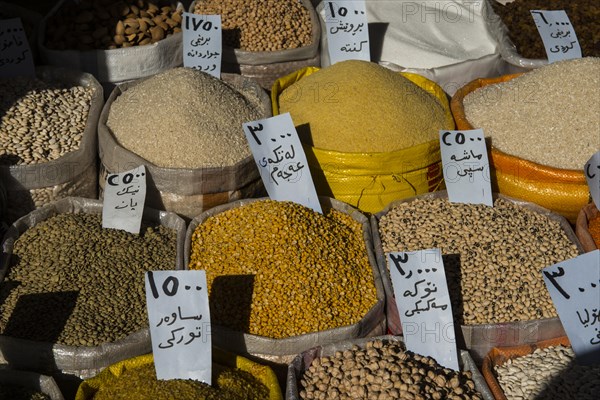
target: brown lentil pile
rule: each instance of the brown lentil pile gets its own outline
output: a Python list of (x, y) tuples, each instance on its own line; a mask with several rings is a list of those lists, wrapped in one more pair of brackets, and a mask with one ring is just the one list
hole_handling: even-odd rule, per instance
[(310, 45), (312, 41), (312, 24), (309, 12), (300, 0), (197, 0), (195, 5), (194, 14), (220, 14), (222, 18), (223, 41), (226, 46), (247, 51), (276, 51), (297, 48)]
[(156, 75), (126, 90), (111, 104), (107, 125), (122, 146), (158, 166), (170, 168), (193, 168), (230, 166), (252, 155), (242, 128), (243, 123), (267, 117), (267, 112), (256, 98), (247, 96), (232, 86), (208, 74), (188, 68), (175, 68)]
[(157, 380), (154, 364), (150, 363), (135, 368), (127, 369), (113, 383), (102, 386), (98, 392), (94, 395), (93, 400), (133, 400), (162, 399), (195, 400), (199, 399), (208, 400), (264, 400), (269, 398), (269, 389), (255, 377), (248, 372), (236, 369), (222, 367), (218, 368), (213, 367), (216, 371), (213, 378), (213, 387), (198, 381), (177, 379), (167, 380)]
[(0, 400), (51, 400), (50, 396), (46, 394), (33, 389), (28, 388), (16, 385), (12, 385), (0, 384)]
[(178, 10), (174, 1), (116, 0), (84, 0), (67, 2), (59, 9), (57, 13), (49, 18), (46, 33), (46, 46), (51, 49), (60, 50), (77, 50), (112, 49), (146, 45), (155, 43), (173, 34), (181, 31), (182, 9)]
[(600, 119), (597, 114), (600, 109), (600, 58), (587, 58), (578, 59), (554, 63), (529, 72), (506, 82), (485, 86), (470, 93), (464, 98), (464, 108), (467, 119), (475, 128), (483, 128), (486, 135), (491, 137), (493, 146), (503, 152), (550, 167), (580, 170), (590, 157), (600, 149)]
[(600, 7), (597, 2), (586, 0), (516, 0), (503, 5), (495, 1), (491, 2), (495, 10), (507, 27), (510, 39), (516, 45), (518, 53), (526, 58), (535, 59), (546, 59), (547, 55), (540, 35), (529, 10), (565, 10), (574, 28), (584, 56), (600, 57), (600, 27), (598, 23), (600, 16)]
[(538, 213), (503, 199), (495, 200), (493, 208), (482, 205), (451, 203), (446, 199), (417, 199), (410, 202), (398, 204), (379, 220), (379, 228), (384, 252), (401, 251), (412, 251), (434, 248), (441, 248), (450, 291), (454, 317), (459, 323), (468, 325), (520, 321), (553, 317), (557, 315), (542, 278), (541, 269), (554, 264), (578, 256), (578, 251), (558, 222)]
[(189, 269), (206, 269), (212, 320), (215, 324), (252, 334), (275, 338), (283, 338), (357, 323), (377, 302), (374, 278), (363, 237), (362, 226), (348, 215), (333, 209), (323, 215), (295, 203), (266, 200), (255, 202), (223, 212), (209, 218), (197, 227), (192, 236), (192, 247)]
[(401, 75), (374, 63), (356, 60), (340, 62), (304, 77), (284, 90), (279, 97), (280, 113), (290, 112), (302, 141), (317, 148), (343, 152), (386, 152), (399, 150), (437, 139), (440, 129), (452, 129), (454, 125), (452, 119), (448, 117), (441, 103), (432, 95)]
[(144, 277), (145, 271), (168, 269), (175, 266), (177, 248), (175, 231), (166, 227), (144, 224), (138, 236), (121, 230), (103, 229), (100, 215), (84, 214), (59, 214), (39, 223), (25, 232), (15, 241), (11, 266), (4, 280), (0, 285), (0, 334), (18, 338), (76, 346), (94, 346), (117, 340), (148, 326), (145, 298)]
[(18, 77), (10, 79), (0, 79), (0, 164), (9, 165), (35, 164), (54, 160), (79, 148), (86, 125), (93, 94), (93, 89), (80, 86), (72, 86), (57, 82), (46, 82), (36, 79)]
[(403, 344), (397, 341), (383, 341), (378, 339), (367, 343), (363, 350), (355, 344), (351, 349), (337, 352), (332, 356), (315, 359), (306, 371), (300, 382), (302, 387), (300, 394), (301, 399), (329, 400), (334, 399), (344, 400), (365, 399), (385, 400), (408, 399), (447, 399), (454, 400), (482, 398), (475, 388), (471, 372), (457, 372), (440, 366), (433, 358), (419, 355), (406, 350)]
[(571, 348), (560, 345), (536, 349), (533, 353), (523, 356), (507, 360), (504, 364), (495, 366), (494, 370), (503, 392), (508, 400), (595, 400), (600, 398), (600, 365), (592, 366), (579, 365), (575, 363), (575, 354)]
[(599, 215), (593, 218), (588, 221), (588, 228), (589, 232), (593, 239), (597, 247), (600, 248), (600, 213)]

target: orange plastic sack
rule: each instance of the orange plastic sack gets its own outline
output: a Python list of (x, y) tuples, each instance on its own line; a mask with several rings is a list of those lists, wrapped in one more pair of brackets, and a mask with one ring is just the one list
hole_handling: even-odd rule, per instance
[(527, 355), (532, 353), (538, 348), (542, 349), (548, 347), (561, 345), (566, 346), (570, 346), (570, 342), (566, 336), (550, 339), (532, 344), (513, 347), (509, 347), (493, 348), (484, 359), (482, 367), (482, 372), (488, 386), (496, 400), (507, 400), (507, 399), (494, 373), (494, 367), (502, 365), (508, 360)]
[[(491, 166), (493, 190), (506, 195), (538, 204), (566, 217), (571, 223), (575, 223), (579, 210), (589, 202), (589, 190), (582, 170), (560, 169), (546, 166), (513, 156), (492, 147), (491, 152)], [(466, 95), (484, 86), (508, 81), (523, 74), (514, 74), (488, 79), (478, 79), (471, 82), (457, 91), (451, 100), (451, 109), (459, 130), (474, 129), (465, 115), (463, 100)]]
[(595, 241), (588, 228), (588, 223), (591, 219), (596, 218), (600, 215), (600, 212), (592, 202), (583, 207), (579, 213), (576, 223), (576, 234), (582, 245), (585, 252), (590, 252), (599, 249)]

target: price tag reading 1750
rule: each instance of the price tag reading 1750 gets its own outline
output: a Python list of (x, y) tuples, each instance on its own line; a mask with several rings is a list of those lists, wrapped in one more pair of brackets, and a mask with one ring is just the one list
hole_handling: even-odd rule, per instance
[(184, 22), (183, 25), (183, 62), (185, 67), (196, 69), (208, 73), (220, 79), (221, 69), (222, 45), (221, 15), (200, 15), (189, 13), (183, 13)]

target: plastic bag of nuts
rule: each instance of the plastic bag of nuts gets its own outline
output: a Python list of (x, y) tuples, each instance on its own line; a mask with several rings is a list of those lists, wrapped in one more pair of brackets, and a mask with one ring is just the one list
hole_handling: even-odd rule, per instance
[[(195, 0), (190, 7), (190, 12), (200, 14), (209, 14), (222, 13), (224, 40), (223, 45), (222, 68), (223, 72), (237, 73), (257, 80), (263, 88), (270, 90), (275, 80), (299, 69), (310, 66), (320, 67), (319, 40), (322, 33), (318, 17), (310, 0), (268, 0), (259, 2), (252, 0), (230, 0), (226, 1), (204, 0)], [(242, 8), (250, 12), (243, 13)]]
[(140, 236), (123, 231), (101, 228), (102, 201), (79, 198), (66, 198), (45, 206), (21, 218), (10, 227), (2, 243), (3, 256), (0, 272), (0, 291), (4, 300), (0, 308), (0, 362), (17, 369), (69, 374), (84, 378), (93, 376), (106, 366), (121, 360), (150, 352), (151, 346), (145, 306), (144, 271), (160, 269), (183, 269), (182, 254), (185, 226), (184, 220), (172, 213), (145, 208)]
[[(493, 396), (471, 357), (467, 351), (461, 349), (459, 363), (461, 368), (466, 374), (443, 369), (441, 366), (429, 363), (430, 357), (417, 358), (414, 353), (404, 352), (404, 343), (400, 337), (390, 336), (377, 337), (339, 342), (325, 346), (315, 347), (305, 351), (295, 357), (288, 367), (286, 387), (286, 400), (317, 399), (437, 399), (477, 399), (494, 400)], [(328, 397), (320, 397), (315, 393), (310, 393), (309, 384), (321, 393), (326, 392)], [(420, 374), (419, 367), (425, 364), (431, 369)], [(352, 382), (352, 387), (347, 391), (343, 383), (348, 381)], [(402, 369), (408, 369), (411, 375), (407, 377)], [(433, 393), (433, 386), (437, 386), (438, 395)], [(407, 356), (402, 359), (398, 357), (402, 352)], [(333, 379), (339, 379), (339, 384), (332, 383)], [(310, 368), (310, 379), (305, 375)], [(416, 367), (417, 373), (411, 372)], [(348, 392), (353, 394), (348, 398)], [(315, 376), (317, 370), (319, 375)]]
[[(4, 398), (13, 400), (26, 399), (32, 399), (30, 398), (45, 400), (65, 400), (58, 386), (52, 377), (31, 372), (13, 370), (9, 369), (2, 369), (0, 372), (0, 398)], [(18, 391), (22, 388), (23, 391), (19, 394)]]
[(495, 206), (491, 208), (481, 205), (449, 204), (445, 190), (394, 202), (371, 219), (377, 257), (386, 292), (388, 327), (395, 335), (402, 331), (384, 251), (410, 251), (439, 247), (443, 255), (455, 322), (461, 324), (465, 347), (470, 350), (473, 357), (478, 364), (492, 347), (525, 344), (565, 334), (539, 272), (542, 268), (579, 255), (583, 250), (569, 223), (562, 217), (536, 205), (494, 194)]
[(184, 9), (182, 4), (175, 1), (124, 0), (120, 2), (108, 0), (63, 0), (54, 7), (43, 20), (40, 28), (38, 41), (40, 55), (43, 62), (50, 65), (67, 66), (91, 73), (110, 90), (117, 83), (153, 75), (159, 72), (183, 64), (181, 22)]
[[(7, 107), (0, 119), (0, 139), (2, 143), (0, 150), (0, 172), (7, 195), (7, 211), (2, 220), (10, 224), (27, 213), (52, 201), (71, 196), (97, 198), (97, 123), (103, 104), (103, 90), (95, 78), (89, 74), (57, 67), (46, 66), (36, 68), (37, 77), (41, 83), (26, 78), (0, 82), (0, 102)], [(55, 86), (57, 82), (61, 87)]]
[[(244, 251), (251, 252), (259, 248), (265, 248), (264, 254), (256, 255), (256, 264), (247, 268), (260, 270), (260, 275), (240, 275), (236, 272), (222, 273), (216, 270), (217, 275), (212, 286), (218, 288), (211, 292), (211, 313), (213, 320), (220, 316), (225, 320), (240, 314), (239, 322), (245, 318), (247, 326), (236, 330), (212, 323), (213, 344), (230, 351), (250, 354), (269, 361), (288, 364), (295, 355), (311, 347), (329, 344), (337, 341), (382, 334), (384, 330), (384, 295), (372, 248), (372, 240), (367, 218), (355, 208), (334, 199), (319, 197), (324, 213), (332, 209), (345, 218), (350, 215), (358, 231), (362, 225), (362, 236), (372, 274), (355, 271), (358, 267), (353, 260), (346, 260), (347, 267), (339, 267), (337, 276), (331, 276), (329, 272), (320, 272), (313, 263), (321, 263), (323, 271), (332, 270), (324, 264), (336, 265), (345, 250), (338, 248), (320, 248), (315, 251), (319, 254), (304, 254), (299, 241), (318, 241), (323, 239), (309, 239), (316, 229), (302, 228), (300, 220), (306, 220), (313, 211), (297, 205), (288, 211), (273, 207), (290, 225), (288, 229), (277, 221), (266, 221), (260, 229), (264, 232), (273, 232), (272, 244), (255, 238), (253, 224), (258, 225), (266, 213), (258, 208), (253, 208), (255, 222), (245, 227), (233, 225), (223, 227), (240, 231), (234, 240), (256, 240), (256, 245), (251, 245)], [(186, 265), (192, 270), (192, 239), (196, 230), (210, 218), (229, 212), (230, 219), (237, 215), (230, 211), (255, 205), (267, 199), (247, 199), (215, 207), (193, 219), (188, 228), (184, 252)], [(373, 294), (367, 292), (367, 283), (360, 291), (348, 282), (370, 275), (373, 280), (376, 300), (366, 313), (357, 317), (354, 310), (340, 311), (351, 303), (358, 308), (366, 308), (363, 299), (373, 298)], [(356, 231), (343, 227), (344, 235), (353, 239), (339, 237), (329, 241), (346, 241), (346, 249), (354, 248)], [(240, 329), (251, 330), (255, 325), (262, 330), (268, 329), (273, 334), (283, 334), (277, 339), (263, 335), (245, 333)], [(268, 289), (268, 285), (278, 280), (294, 283), (288, 285), (278, 284), (286, 289), (285, 293), (272, 296), (275, 291)], [(227, 287), (235, 287), (238, 295), (237, 302), (223, 305), (224, 300), (232, 301)], [(278, 310), (279, 316), (268, 317), (270, 305), (284, 302)], [(281, 243), (288, 243), (281, 250), (293, 252), (281, 259), (280, 253), (269, 249), (278, 248)], [(321, 235), (330, 235), (328, 225), (320, 224)], [(228, 269), (227, 261), (220, 260), (214, 268)], [(323, 312), (329, 313), (328, 321), (321, 320), (314, 316)], [(295, 232), (299, 229), (304, 232), (304, 238), (295, 239)], [(358, 318), (358, 322), (339, 324), (351, 317)], [(338, 327), (318, 329), (314, 326), (325, 326), (326, 322)], [(265, 257), (272, 260), (273, 267), (265, 267)], [(211, 236), (218, 237), (227, 231), (215, 231)], [(199, 244), (198, 255), (210, 252), (201, 250), (204, 244)], [(318, 221), (333, 218), (318, 214)], [(263, 304), (254, 301), (259, 297), (266, 300)], [(292, 334), (286, 333), (301, 330), (308, 333)], [(276, 269), (276, 265), (287, 265), (286, 269)], [(259, 324), (267, 318), (269, 326)], [(213, 259), (213, 255), (207, 255), (208, 263)], [(294, 313), (287, 323), (281, 322)], [(277, 273), (271, 277), (269, 268)], [(333, 292), (336, 300), (330, 299)], [(301, 261), (294, 254), (300, 254)], [(252, 323), (254, 316), (258, 322)]]

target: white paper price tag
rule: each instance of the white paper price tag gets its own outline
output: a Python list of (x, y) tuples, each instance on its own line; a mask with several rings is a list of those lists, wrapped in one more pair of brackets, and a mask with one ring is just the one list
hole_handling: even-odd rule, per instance
[(489, 164), (486, 145), (482, 129), (464, 131), (454, 131), (440, 130), (440, 145), (443, 168), (443, 173), (448, 193), (449, 201), (455, 203), (482, 204), (493, 206)]
[(131, 233), (138, 234), (140, 230), (146, 194), (146, 173), (145, 166), (141, 166), (135, 169), (121, 173), (115, 174), (108, 174), (105, 184), (104, 191), (102, 222), (103, 228), (111, 228), (124, 230)]
[(301, 204), (321, 213), (321, 208), (308, 165), (306, 157), (289, 112), (269, 118), (243, 124), (244, 131), (255, 160), (260, 172), (262, 180), (271, 199), (281, 201), (290, 201)]
[(392, 252), (387, 254), (387, 260), (397, 306), (401, 321), (404, 339), (407, 349), (419, 354), (433, 357), (439, 364), (455, 370), (459, 369), (451, 303), (440, 249), (431, 249), (412, 252)]
[(564, 328), (577, 358), (579, 364), (600, 364), (600, 250), (596, 250), (554, 265), (542, 270), (543, 278)]
[(196, 69), (210, 74), (217, 78), (220, 78), (221, 71), (222, 41), (221, 15), (201, 15), (183, 12), (184, 21), (183, 28), (183, 62), (185, 67)]
[(582, 52), (574, 29), (565, 11), (561, 10), (548, 11), (546, 10), (530, 10), (532, 16), (544, 44), (549, 63), (558, 61), (578, 58), (582, 58)]
[(210, 330), (210, 318), (206, 277), (205, 270), (196, 271), (155, 271), (147, 272), (145, 276), (146, 297), (152, 345), (155, 367), (158, 379), (192, 379), (211, 384), (211, 370), (212, 366)]
[(584, 167), (584, 172), (592, 199), (597, 208), (600, 209), (600, 151), (592, 156), (589, 160)]
[(370, 53), (369, 37), (367, 17), (365, 1), (354, 1), (336, 0), (334, 1), (324, 1), (326, 31), (331, 64), (346, 60), (358, 60), (371, 61)]
[(20, 18), (14, 18), (12, 19), (0, 20), (0, 78), (9, 78), (19, 76), (30, 76), (35, 77), (35, 70), (32, 53)]

